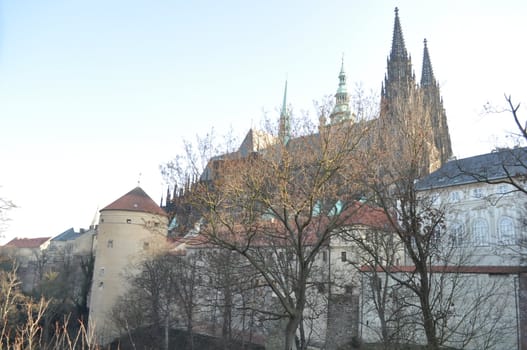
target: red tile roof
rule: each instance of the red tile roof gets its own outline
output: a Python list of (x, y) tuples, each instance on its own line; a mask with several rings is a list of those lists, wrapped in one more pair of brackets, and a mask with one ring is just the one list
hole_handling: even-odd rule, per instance
[[(295, 234), (295, 224), (291, 223), (291, 232), (286, 229), (283, 223), (276, 221), (257, 221), (247, 225), (238, 224), (228, 228), (224, 226), (214, 228), (208, 225), (203, 226), (201, 232), (194, 236), (180, 237), (173, 240), (173, 249), (177, 249), (183, 245), (189, 248), (202, 248), (213, 247), (219, 244), (250, 245), (254, 247), (281, 246), (293, 245), (299, 237), (304, 245), (313, 245), (322, 240), (324, 245), (329, 244), (329, 238), (340, 229), (348, 229), (352, 227), (361, 227), (366, 226), (370, 228), (388, 232), (390, 227), (387, 215), (381, 209), (356, 202), (339, 215), (338, 224), (330, 223), (331, 218), (323, 216), (313, 218), (310, 224)], [(291, 237), (290, 233), (294, 233), (294, 238)]]
[(4, 247), (27, 248), (38, 248), (47, 241), (51, 239), (53, 237), (41, 237), (39, 238), (15, 238), (10, 241), (6, 244), (5, 243)]
[[(527, 272), (527, 267), (517, 266), (491, 266), (483, 265), (479, 266), (475, 265), (469, 266), (431, 266), (430, 271), (434, 273), (455, 273), (478, 274), (513, 274)], [(411, 273), (415, 272), (415, 266), (395, 266), (390, 268), (392, 273)], [(372, 272), (373, 268), (369, 266), (361, 266), (361, 272)], [(376, 272), (383, 272), (382, 267), (375, 267)]]
[(167, 213), (158, 206), (140, 187), (137, 187), (132, 190), (107, 206), (100, 211), (111, 210), (118, 210), (129, 211), (142, 212), (154, 214), (163, 216), (167, 216)]

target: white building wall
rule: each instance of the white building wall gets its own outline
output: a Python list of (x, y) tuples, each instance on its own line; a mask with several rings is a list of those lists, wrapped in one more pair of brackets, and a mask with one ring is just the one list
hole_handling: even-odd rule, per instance
[[(449, 274), (441, 275), (437, 274), (435, 285), (441, 285), (437, 280), (442, 277), (447, 283), (442, 286), (443, 295), (440, 295), (439, 290), (435, 290), (433, 300), (437, 303), (442, 303), (442, 307), (437, 306), (437, 312), (445, 311), (445, 326), (438, 325), (438, 336), (445, 341), (442, 345), (460, 349), (489, 350), (516, 349), (517, 345), (519, 326), (517, 318), (517, 290), (518, 286), (517, 275), (511, 274), (496, 275), (492, 274)], [(404, 312), (400, 314), (398, 319), (393, 313), (389, 325), (390, 332), (398, 331), (402, 342), (425, 344), (426, 342), (418, 300), (414, 295), (408, 293), (404, 295), (399, 293), (399, 305), (394, 305), (398, 302), (391, 298), (387, 306), (387, 311), (399, 310), (400, 305), (406, 305)], [(362, 295), (361, 319), (361, 335), (364, 342), (382, 342), (379, 318), (372, 301), (366, 289)], [(392, 280), (390, 294), (397, 284)], [(410, 316), (406, 321), (404, 315)], [(363, 276), (367, 280), (367, 274)]]

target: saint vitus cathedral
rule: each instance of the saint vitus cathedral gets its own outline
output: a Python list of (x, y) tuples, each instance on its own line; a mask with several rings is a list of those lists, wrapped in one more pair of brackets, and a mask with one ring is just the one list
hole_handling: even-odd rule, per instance
[[(413, 128), (424, 129), (427, 141), (421, 176), (425, 176), (443, 166), (453, 155), (447, 120), (439, 85), (434, 76), (426, 38), (424, 41), (423, 56), (420, 83), (416, 78), (410, 56), (407, 51), (397, 7), (395, 10), (395, 15), (391, 50), (387, 58), (387, 70), (381, 87), (379, 116), (371, 120), (358, 120), (350, 105), (350, 96), (348, 92), (347, 79), (343, 59), (338, 77), (339, 81), (335, 95), (334, 106), (328, 118), (322, 115), (319, 119), (319, 130), (337, 125), (346, 124), (351, 126), (361, 123), (375, 123), (373, 127), (380, 133), (394, 133), (400, 130)], [(276, 138), (264, 132), (252, 129), (249, 130), (237, 151), (212, 158), (208, 166), (198, 178), (190, 179), (182, 186), (167, 189), (166, 197), (161, 199), (161, 206), (172, 216), (177, 216), (180, 224), (187, 229), (193, 215), (184, 200), (185, 194), (192, 190), (192, 182), (212, 180), (216, 176), (215, 169), (221, 169), (220, 163), (229, 159), (241, 159), (262, 151), (275, 141), (294, 145), (298, 140), (291, 133), (290, 117), (287, 107), (287, 83), (286, 81), (278, 126), (278, 134)], [(403, 147), (402, 143), (386, 145), (388, 151), (397, 159), (398, 148)], [(403, 108), (412, 109), (415, 116), (410, 120)], [(319, 133), (302, 136), (303, 142), (308, 138), (318, 139)], [(183, 221), (190, 221), (186, 225)]]

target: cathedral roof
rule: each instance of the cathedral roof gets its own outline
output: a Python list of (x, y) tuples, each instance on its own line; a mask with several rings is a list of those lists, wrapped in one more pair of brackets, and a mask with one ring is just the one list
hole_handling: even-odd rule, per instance
[(113, 210), (118, 210), (129, 211), (142, 212), (165, 216), (167, 216), (166, 212), (161, 209), (140, 187), (137, 187), (132, 190), (118, 199), (113, 202), (100, 211)]

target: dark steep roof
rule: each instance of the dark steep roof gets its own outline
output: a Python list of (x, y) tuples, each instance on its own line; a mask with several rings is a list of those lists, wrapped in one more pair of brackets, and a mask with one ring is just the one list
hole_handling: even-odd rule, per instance
[(132, 190), (107, 206), (100, 211), (113, 210), (118, 210), (129, 211), (142, 212), (154, 214), (163, 216), (167, 216), (166, 212), (157, 205), (140, 187), (137, 187)]
[(419, 181), (416, 185), (416, 190), (425, 190), (486, 181), (494, 181), (507, 178), (508, 176), (515, 177), (527, 174), (527, 148), (515, 148), (513, 149), (503, 149), (486, 154), (471, 157), (447, 162), (444, 166)]
[(67, 230), (53, 238), (52, 241), (67, 241), (74, 240), (82, 234), (80, 232), (76, 232), (75, 233), (74, 228), (71, 228)]

